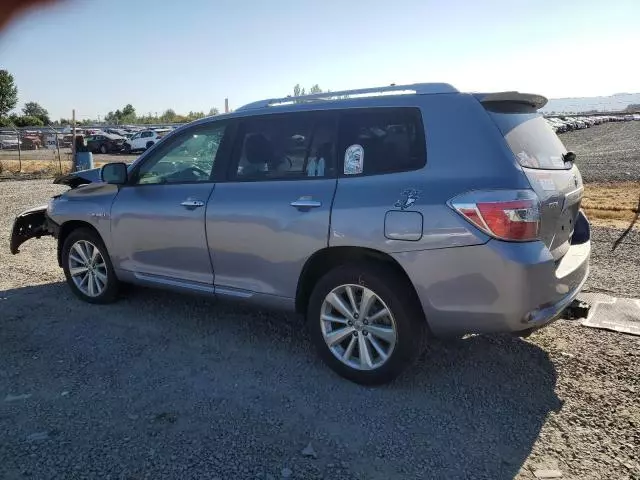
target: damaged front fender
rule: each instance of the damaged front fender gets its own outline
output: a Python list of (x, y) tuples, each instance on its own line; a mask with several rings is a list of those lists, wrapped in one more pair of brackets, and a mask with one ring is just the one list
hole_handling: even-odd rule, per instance
[(56, 235), (56, 227), (55, 223), (51, 221), (47, 215), (47, 206), (44, 205), (27, 210), (21, 213), (15, 218), (10, 241), (10, 250), (13, 255), (19, 253), (19, 247), (28, 240), (32, 238), (39, 238), (43, 236)]
[(56, 178), (53, 183), (69, 186), (73, 189), (86, 184), (101, 182), (101, 167), (88, 170), (84, 170), (70, 173)]

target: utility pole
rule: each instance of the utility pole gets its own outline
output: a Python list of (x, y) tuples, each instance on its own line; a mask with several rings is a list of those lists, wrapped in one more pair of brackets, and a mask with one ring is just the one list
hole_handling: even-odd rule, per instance
[(72, 171), (76, 171), (77, 169), (76, 158), (76, 112), (74, 108), (72, 111)]
[(225, 98), (225, 113), (229, 113), (229, 102), (228, 98)]

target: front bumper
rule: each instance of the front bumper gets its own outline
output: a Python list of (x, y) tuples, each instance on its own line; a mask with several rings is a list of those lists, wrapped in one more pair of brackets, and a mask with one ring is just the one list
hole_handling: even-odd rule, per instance
[(32, 238), (40, 238), (43, 236), (57, 235), (59, 228), (47, 215), (47, 206), (45, 205), (26, 210), (15, 217), (10, 240), (10, 250), (12, 254), (17, 254), (21, 245)]

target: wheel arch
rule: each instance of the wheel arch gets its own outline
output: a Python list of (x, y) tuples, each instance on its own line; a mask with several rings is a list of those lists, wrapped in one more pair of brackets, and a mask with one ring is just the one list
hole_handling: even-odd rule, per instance
[(62, 250), (64, 243), (70, 234), (74, 231), (81, 228), (86, 228), (93, 231), (102, 241), (104, 243), (105, 243), (103, 238), (99, 231), (91, 224), (89, 222), (77, 220), (72, 220), (64, 223), (60, 226), (58, 237), (57, 255), (58, 265), (62, 268)]
[(418, 296), (414, 286), (404, 268), (389, 254), (378, 250), (362, 247), (341, 246), (339, 247), (327, 247), (314, 253), (305, 263), (299, 278), (296, 292), (295, 307), (298, 313), (305, 314), (312, 291), (317, 282), (327, 273), (338, 266), (350, 263), (369, 262), (391, 268), (404, 278), (417, 301)]

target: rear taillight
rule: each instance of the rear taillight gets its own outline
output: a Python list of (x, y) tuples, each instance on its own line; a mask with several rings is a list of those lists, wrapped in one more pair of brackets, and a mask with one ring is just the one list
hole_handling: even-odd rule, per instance
[(449, 205), (471, 223), (486, 233), (498, 239), (510, 241), (530, 241), (537, 240), (540, 226), (540, 212), (538, 196), (532, 190), (493, 190), (491, 191), (476, 191), (467, 193), (450, 200)]

